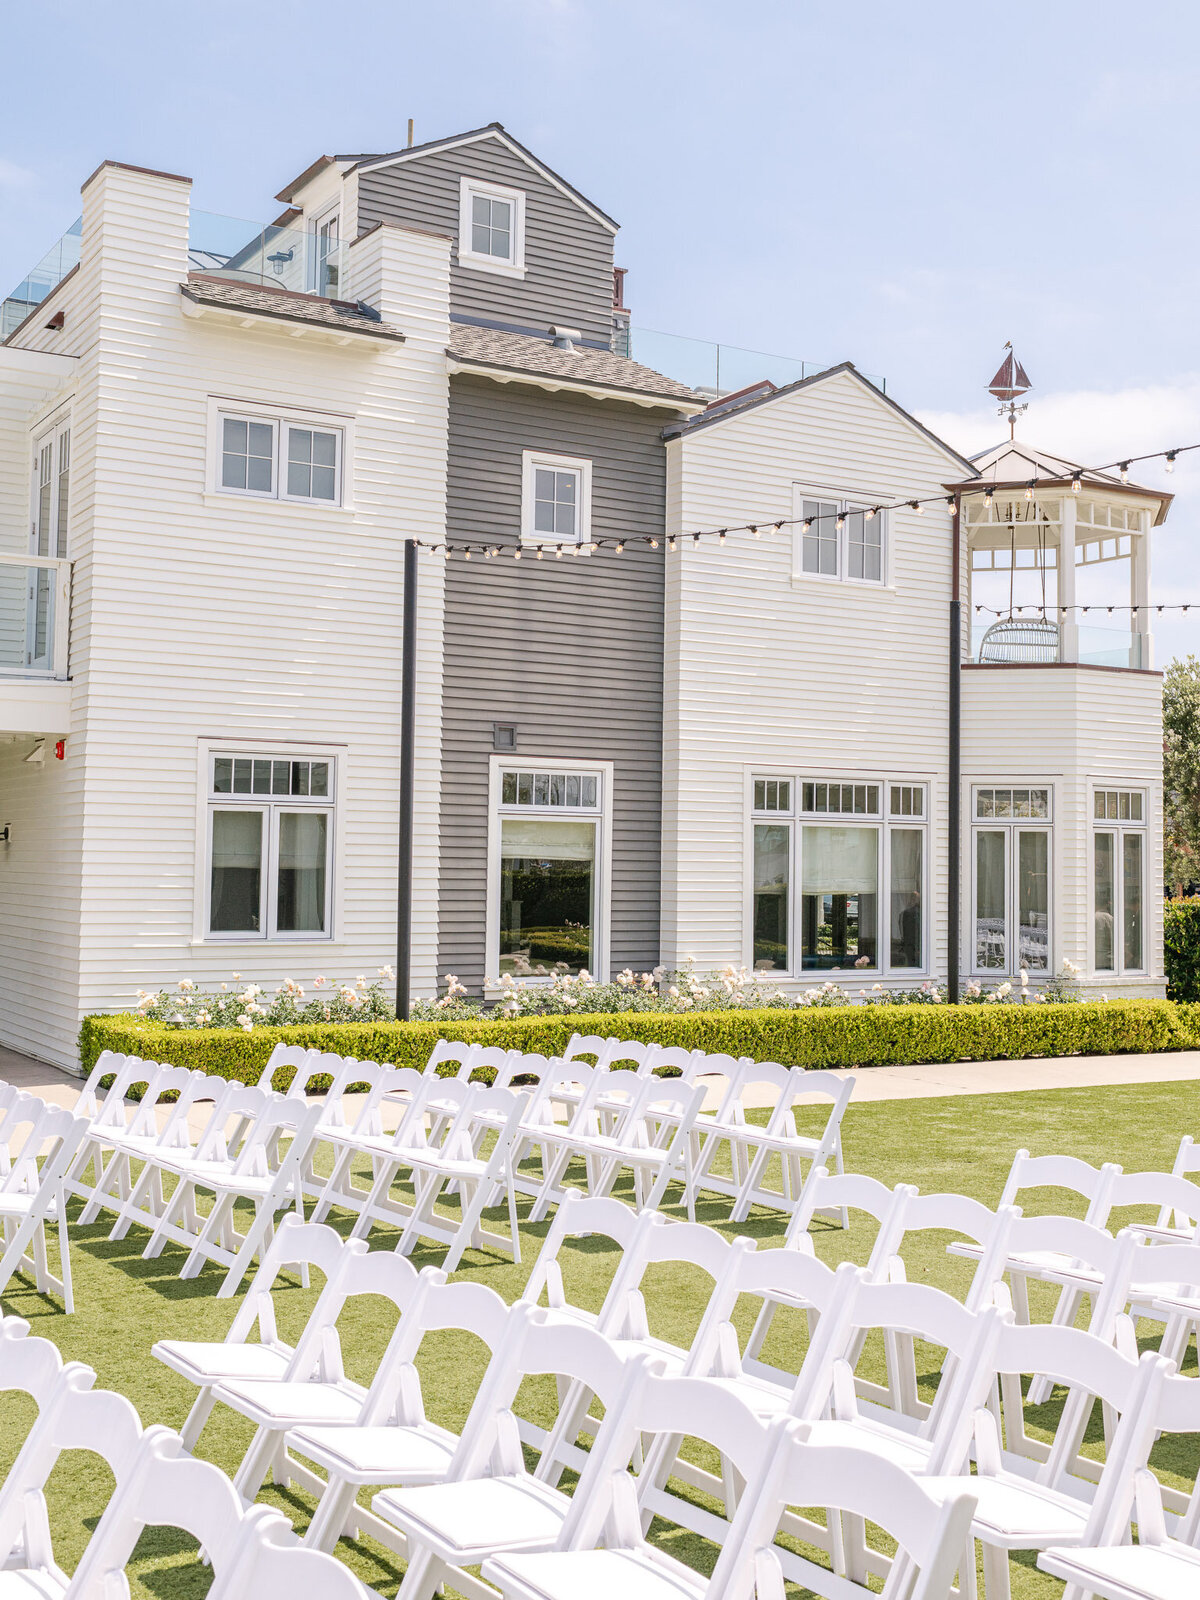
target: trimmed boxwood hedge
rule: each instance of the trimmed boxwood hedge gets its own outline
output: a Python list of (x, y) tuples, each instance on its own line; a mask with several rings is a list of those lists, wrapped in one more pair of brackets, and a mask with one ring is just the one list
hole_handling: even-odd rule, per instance
[[(575, 1031), (821, 1068), (1179, 1050), (1200, 1043), (1200, 1006), (1184, 1009), (1162, 999), (1099, 1003), (858, 1006), (833, 1008), (731, 1010), (682, 1014), (644, 1012), (457, 1022), (331, 1024), (253, 1029), (177, 1029), (128, 1014), (86, 1017), (80, 1032), (81, 1065), (87, 1073), (103, 1049), (205, 1070), (232, 1079), (255, 1082), (276, 1043), (299, 1044), (361, 1059), (423, 1068), (437, 1039), (461, 1040), (549, 1055), (560, 1054)], [(277, 1087), (283, 1087), (291, 1072), (279, 1073)]]
[(1168, 997), (1175, 1001), (1200, 1002), (1200, 896), (1177, 900), (1166, 900), (1164, 910), (1164, 966), (1168, 984)]

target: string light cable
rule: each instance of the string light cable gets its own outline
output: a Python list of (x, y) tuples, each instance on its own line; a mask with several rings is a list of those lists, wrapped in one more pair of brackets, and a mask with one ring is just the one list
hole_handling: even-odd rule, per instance
[[(921, 516), (928, 506), (938, 506), (951, 514), (956, 510), (961, 493), (982, 494), (985, 505), (990, 505), (997, 492), (1015, 493), (1022, 489), (1028, 501), (1049, 482), (1033, 478), (1022, 484), (985, 484), (948, 494), (946, 490), (846, 509), (665, 535), (628, 535), (561, 541), (548, 538), (540, 542), (523, 537), (517, 544), (501, 546), (488, 542), (416, 538), (417, 547), (445, 557), (458, 554), (468, 561), (475, 555), (491, 561), (508, 554), (515, 560), (525, 557), (562, 559), (565, 553), (578, 556), (607, 548), (621, 555), (630, 544), (642, 544), (656, 550), (664, 537), (669, 552), (675, 552), (681, 543), (696, 548), (702, 540), (714, 539), (723, 547), (731, 534), (749, 533), (757, 540), (799, 525), (807, 532), (832, 519), (839, 532), (850, 518), (861, 517), (866, 524), (880, 514), (908, 509)], [(1081, 493), (1087, 475), (1118, 469), (1122, 484), (1128, 483), (1130, 466), (1151, 460), (1164, 460), (1166, 472), (1172, 472), (1178, 457), (1200, 449), (1200, 442), (1137, 455), (1132, 454), (1098, 466), (1069, 466), (1063, 475), (1074, 493)]]

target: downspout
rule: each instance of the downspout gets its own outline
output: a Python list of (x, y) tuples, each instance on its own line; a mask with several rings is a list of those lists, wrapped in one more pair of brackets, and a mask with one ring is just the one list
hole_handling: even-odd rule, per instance
[(961, 906), (961, 658), (962, 650), (960, 497), (956, 492), (952, 517), (952, 577), (949, 613), (948, 839), (947, 914), (947, 994), (950, 1004), (960, 1000)]
[(415, 745), (417, 588), (418, 584), (418, 552), (416, 539), (405, 539), (403, 564), (401, 718), (399, 791), (396, 961), (396, 1017), (402, 1021), (410, 1020), (412, 969), (413, 862)]

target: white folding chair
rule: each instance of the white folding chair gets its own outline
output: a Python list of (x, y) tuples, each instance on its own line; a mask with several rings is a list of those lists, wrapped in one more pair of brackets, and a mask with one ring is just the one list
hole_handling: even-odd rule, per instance
[[(99, 1092), (99, 1078), (109, 1074), (105, 1072), (91, 1075), (81, 1094), (82, 1108), (79, 1113), (89, 1118), (88, 1132), (68, 1170), (66, 1185), (68, 1194), (82, 1198), (86, 1204), (79, 1220), (86, 1222), (94, 1221), (100, 1207), (91, 1207), (90, 1203), (102, 1179), (107, 1157), (112, 1148), (109, 1139), (111, 1132), (125, 1129), (130, 1116), (136, 1114), (137, 1102), (130, 1106), (127, 1101), (128, 1092), (139, 1082), (148, 1085), (159, 1065), (133, 1056), (113, 1056), (108, 1052), (111, 1058), (107, 1069), (113, 1073), (113, 1082), (96, 1108), (92, 1109), (92, 1101)], [(90, 1167), (92, 1175), (90, 1183), (84, 1177)]]
[(378, 1369), (355, 1422), (347, 1426), (299, 1425), (288, 1431), (285, 1444), (291, 1458), (298, 1456), (324, 1470), (327, 1479), (303, 1542), (317, 1549), (332, 1550), (340, 1537), (359, 1537), (364, 1530), (404, 1555), (395, 1529), (355, 1502), (359, 1490), (365, 1487), (407, 1486), (443, 1480), (460, 1437), (426, 1418), (416, 1360), (423, 1341), (430, 1334), (449, 1330), (472, 1333), (494, 1356), (506, 1334), (509, 1308), (494, 1291), (474, 1282), (439, 1283), (437, 1274), (423, 1273)]
[[(359, 1213), (371, 1190), (358, 1187), (353, 1180), (355, 1160), (370, 1158), (373, 1176), (377, 1169), (377, 1158), (390, 1148), (413, 1111), (414, 1102), (427, 1091), (427, 1081), (423, 1073), (413, 1068), (382, 1067), (371, 1073), (363, 1071), (375, 1064), (358, 1062), (355, 1071), (362, 1072), (370, 1087), (354, 1121), (347, 1127), (339, 1127), (326, 1120), (318, 1128), (314, 1143), (329, 1146), (333, 1153), (332, 1171), (318, 1188), (311, 1220), (322, 1222), (334, 1206)], [(383, 1109), (385, 1104), (399, 1106), (399, 1122), (396, 1129), (384, 1132)]]
[(503, 1550), (549, 1550), (557, 1542), (578, 1499), (585, 1502), (593, 1491), (597, 1465), (606, 1459), (599, 1437), (572, 1498), (546, 1482), (551, 1464), (544, 1453), (534, 1473), (526, 1466), (512, 1410), (523, 1378), (549, 1374), (568, 1385), (580, 1384), (600, 1396), (607, 1417), (622, 1418), (648, 1369), (645, 1356), (626, 1359), (604, 1336), (583, 1327), (545, 1320), (544, 1313), (520, 1304), (510, 1313), (509, 1334), (482, 1382), (445, 1479), (441, 1483), (383, 1491), (372, 1499), (372, 1509), (399, 1529), (409, 1543), (406, 1577), (410, 1600), (428, 1600), (442, 1581), (459, 1586), (461, 1569), (476, 1565)]
[[(394, 1141), (387, 1154), (377, 1157), (375, 1180), (350, 1236), (365, 1239), (376, 1222), (403, 1221), (397, 1252), (407, 1255), (420, 1237), (448, 1246), (444, 1270), (454, 1271), (467, 1247), (500, 1249), (520, 1263), (520, 1241), (510, 1157), (528, 1098), (515, 1092), (457, 1080), (450, 1083), (431, 1081), (424, 1104), (440, 1114), (428, 1133), (421, 1118), (422, 1102), (416, 1102), (415, 1115), (404, 1123), (406, 1138)], [(507, 1197), (508, 1235), (484, 1225), (483, 1213), (498, 1188)], [(392, 1186), (400, 1172), (408, 1172), (414, 1187), (413, 1205), (405, 1209), (388, 1198)], [(452, 1184), (461, 1196), (459, 1219), (436, 1212), (437, 1200)], [(475, 1153), (480, 1128), (494, 1140), (487, 1156)]]
[(321, 1054), (320, 1050), (310, 1047), (280, 1043), (275, 1045), (257, 1080), (257, 1087), (267, 1091), (277, 1090), (274, 1081), (276, 1072), (290, 1068), (294, 1070), (294, 1074), (288, 1082), (278, 1086), (278, 1092), (292, 1093), (298, 1083), (304, 1084), (311, 1072), (310, 1062)]
[(328, 1301), (339, 1295), (338, 1274), (350, 1257), (365, 1252), (365, 1246), (345, 1242), (330, 1227), (302, 1222), (292, 1213), (283, 1218), (249, 1286), (225, 1339), (219, 1342), (166, 1339), (154, 1343), (150, 1354), (200, 1390), (181, 1432), (185, 1447), (192, 1451), (215, 1403), (213, 1391), (216, 1384), (230, 1379), (268, 1381), (285, 1379), (297, 1349), (282, 1339), (278, 1332), (273, 1296), (282, 1272), (316, 1266), (326, 1282), (308, 1321), (323, 1329), (328, 1320)]
[[(156, 1161), (179, 1179), (143, 1255), (149, 1260), (158, 1255), (169, 1238), (190, 1250), (180, 1276), (188, 1278), (198, 1275), (206, 1259), (229, 1267), (217, 1296), (230, 1297), (255, 1258), (269, 1242), (277, 1212), (293, 1207), (303, 1215), (302, 1171), (322, 1108), (271, 1094), (255, 1112), (236, 1157), (228, 1158), (199, 1149), (194, 1157), (179, 1162), (171, 1152), (157, 1154)], [(237, 1232), (234, 1207), (239, 1199), (252, 1202), (255, 1215), (243, 1234)], [(200, 1217), (195, 1208), (198, 1191), (211, 1191), (214, 1200), (207, 1217)], [(224, 1104), (226, 1114), (238, 1114), (243, 1098), (232, 1095)]]
[[(601, 1127), (600, 1114), (596, 1103), (608, 1080), (606, 1070), (581, 1061), (551, 1058), (544, 1063), (518, 1128), (511, 1161), (514, 1188), (520, 1193), (537, 1199), (548, 1182), (558, 1194), (572, 1155), (572, 1136)], [(523, 1169), (525, 1163), (536, 1149), (539, 1163), (537, 1175)], [(630, 1075), (623, 1075), (627, 1095), (634, 1081)]]
[[(0, 1294), (6, 1289), (14, 1274), (21, 1271), (32, 1272), (38, 1292), (45, 1295), (54, 1291), (61, 1295), (66, 1313), (74, 1312), (65, 1186), (66, 1173), (88, 1130), (88, 1119), (29, 1095), (15, 1100), (4, 1118), (5, 1137), (10, 1141), (10, 1171), (0, 1176), (0, 1223), (5, 1247), (0, 1255)], [(46, 1246), (47, 1227), (57, 1228), (61, 1277), (55, 1277), (49, 1269)], [(21, 1134), (19, 1150), (12, 1148), (11, 1140)]]
[[(1046, 1460), (1030, 1472), (1028, 1456), (1006, 1450), (995, 1411), (983, 1407), (974, 1412), (974, 1475), (968, 1480), (978, 1499), (971, 1532), (982, 1548), (985, 1591), (990, 1600), (1009, 1600), (1009, 1553), (1079, 1543), (1086, 1537), (1093, 1508), (1121, 1492), (1150, 1442), (1144, 1416), (1157, 1408), (1157, 1394), (1172, 1365), (1153, 1351), (1139, 1359), (1080, 1329), (1051, 1325), (1025, 1326), (1012, 1323), (1000, 1326), (993, 1361), (1001, 1372), (1044, 1374), (1069, 1390)], [(1101, 1471), (1080, 1475), (1082, 1441), (1096, 1399), (1109, 1408), (1108, 1454)], [(933, 1495), (958, 1492), (964, 1480), (958, 1475), (928, 1476), (922, 1480)], [(1014, 1408), (1021, 1404), (1019, 1388), (1005, 1399), (1002, 1417), (1007, 1435)], [(1119, 1342), (1134, 1352), (1131, 1328)]]
[[(330, 1280), (320, 1315), (311, 1317), (282, 1378), (231, 1378), (214, 1385), (212, 1399), (252, 1422), (256, 1431), (234, 1478), (235, 1486), (247, 1501), (253, 1500), (268, 1473), (281, 1485), (291, 1481), (318, 1492), (323, 1482), (287, 1456), (286, 1436), (293, 1427), (353, 1426), (359, 1424), (370, 1390), (345, 1376), (337, 1321), (350, 1298), (369, 1296), (390, 1301), (400, 1324), (419, 1293), (420, 1276), (407, 1260), (388, 1251), (369, 1254), (348, 1251)], [(424, 1269), (434, 1282), (444, 1282), (444, 1273), (432, 1268)]]
[[(166, 1206), (159, 1155), (166, 1152), (186, 1158), (194, 1146), (193, 1117), (203, 1115), (200, 1109), (207, 1101), (214, 1108), (227, 1092), (228, 1080), (179, 1067), (163, 1066), (158, 1071), (126, 1127), (113, 1129), (109, 1135), (112, 1153), (85, 1213), (89, 1218), (106, 1209), (117, 1214), (108, 1238), (114, 1242), (124, 1238), (135, 1221), (152, 1232)], [(134, 1176), (134, 1162), (141, 1162), (140, 1172)]]

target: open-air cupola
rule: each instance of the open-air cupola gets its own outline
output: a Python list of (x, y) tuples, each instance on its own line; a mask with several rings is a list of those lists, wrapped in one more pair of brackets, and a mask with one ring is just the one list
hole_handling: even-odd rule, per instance
[[(983, 664), (1060, 663), (1139, 669), (1152, 667), (1149, 594), (1151, 530), (1165, 519), (1172, 497), (1129, 481), (1128, 470), (1087, 470), (1068, 458), (1012, 438), (972, 458), (979, 478), (962, 485), (962, 514), (965, 539), (967, 608), (971, 623), (970, 660)], [(1016, 423), (1012, 395), (1000, 412)]]

